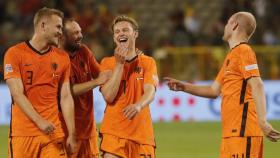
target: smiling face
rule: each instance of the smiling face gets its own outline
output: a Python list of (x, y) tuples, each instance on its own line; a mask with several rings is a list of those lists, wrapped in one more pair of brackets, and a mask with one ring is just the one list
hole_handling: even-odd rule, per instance
[(44, 29), (44, 34), (46, 38), (48, 46), (49, 45), (53, 45), (57, 46), (59, 42), (59, 40), (62, 34), (62, 18), (56, 15), (52, 15), (49, 19), (46, 18), (42, 24)]
[(82, 44), (83, 34), (82, 36), (82, 31), (78, 23), (74, 21), (68, 21), (70, 22), (66, 22), (64, 28), (65, 43), (66, 49), (70, 50), (71, 51), (75, 51), (79, 50)]
[(123, 45), (128, 46), (128, 45), (130, 41), (132, 45), (135, 45), (136, 38), (138, 37), (138, 31), (134, 29), (131, 23), (127, 21), (121, 21), (117, 23), (116, 23), (113, 28), (113, 34), (114, 42), (115, 42), (117, 46)]

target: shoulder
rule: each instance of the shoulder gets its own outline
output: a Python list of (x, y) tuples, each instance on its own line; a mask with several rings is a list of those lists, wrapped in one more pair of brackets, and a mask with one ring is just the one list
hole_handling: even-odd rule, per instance
[(147, 64), (150, 63), (148, 64), (155, 63), (155, 61), (153, 57), (145, 55), (146, 54), (141, 54), (140, 56), (140, 60), (146, 64)]
[(25, 50), (27, 46), (26, 46), (25, 42), (20, 42), (22, 43), (19, 43), (8, 48), (5, 54), (5, 56), (8, 55), (19, 55), (23, 53), (19, 53), (22, 51), (20, 50)]
[(115, 63), (115, 57), (113, 56), (109, 57), (105, 57), (101, 60), (101, 64), (111, 64)]
[(238, 51), (236, 52), (242, 54), (247, 53), (254, 53), (253, 49), (252, 48), (249, 44), (241, 44), (241, 45), (237, 47), (236, 51)]

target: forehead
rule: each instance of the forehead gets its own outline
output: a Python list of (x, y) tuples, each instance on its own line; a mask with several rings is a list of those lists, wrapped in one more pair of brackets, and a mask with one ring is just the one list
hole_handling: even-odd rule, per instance
[(124, 28), (132, 28), (133, 30), (132, 24), (130, 22), (126, 21), (122, 21), (117, 23), (114, 25), (114, 30)]
[(62, 18), (59, 16), (54, 14), (50, 16), (50, 18), (45, 17), (48, 19), (46, 20), (51, 20), (52, 22), (61, 23), (62, 25)]
[(65, 28), (68, 30), (76, 30), (74, 31), (78, 30), (82, 30), (81, 29), (78, 23), (74, 21), (69, 21), (71, 22), (67, 22), (65, 25)]

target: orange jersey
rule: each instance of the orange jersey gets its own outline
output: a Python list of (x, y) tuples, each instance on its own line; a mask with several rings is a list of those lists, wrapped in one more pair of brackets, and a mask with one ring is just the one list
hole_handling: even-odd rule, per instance
[[(45, 119), (51, 122), (55, 125), (55, 136), (64, 136), (59, 117), (59, 93), (61, 85), (65, 82), (69, 82), (70, 70), (70, 61), (68, 55), (64, 52), (54, 47), (50, 47), (48, 51), (42, 54), (37, 51), (27, 42), (23, 42), (8, 49), (5, 56), (4, 63), (5, 67), (5, 71), (4, 76), (5, 80), (12, 78), (20, 78), (22, 81), (24, 89), (24, 93), (36, 111)], [(44, 133), (37, 127), (35, 123), (31, 121), (28, 117), (20, 108), (17, 104), (13, 102), (12, 104), (11, 123), (11, 130), (10, 132), (11, 136), (35, 136), (44, 135)]]
[[(129, 139), (141, 144), (146, 144), (155, 146), (153, 129), (151, 116), (149, 106), (145, 106), (132, 120), (128, 120), (124, 115), (122, 110), (127, 106), (136, 103), (141, 98), (144, 93), (144, 84), (150, 84), (156, 86), (158, 83), (157, 70), (156, 65), (154, 59), (143, 54), (141, 54), (136, 57), (130, 61), (127, 61), (124, 66), (124, 70), (122, 75), (122, 79), (117, 96), (111, 105), (107, 103), (105, 111), (104, 118), (101, 125), (101, 133), (113, 135), (122, 138)], [(110, 57), (108, 58), (104, 58), (101, 63), (101, 70), (113, 70), (116, 64), (115, 57)]]
[(263, 135), (258, 125), (257, 116), (254, 102), (253, 100), (251, 87), (247, 85), (247, 80), (253, 77), (259, 77), (260, 75), (255, 54), (251, 47), (247, 44), (241, 43), (241, 44), (233, 48), (228, 54), (218, 75), (216, 81), (221, 84), (221, 89), (222, 105), (221, 109), (222, 125), (222, 129), (223, 137), (240, 136), (240, 137), (249, 136), (261, 136)]
[[(96, 136), (96, 127), (94, 119), (93, 106), (93, 94), (92, 90), (91, 90), (86, 93), (82, 94), (78, 96), (74, 96), (75, 112), (75, 124), (77, 135), (77, 137), (83, 139), (87, 139), (94, 135)], [(76, 52), (75, 56), (70, 57), (71, 63), (71, 84), (77, 84), (86, 82), (91, 80), (99, 75), (100, 69), (100, 68), (99, 64), (93, 56), (92, 52), (89, 50), (87, 46), (83, 45), (82, 46), (78, 52)]]

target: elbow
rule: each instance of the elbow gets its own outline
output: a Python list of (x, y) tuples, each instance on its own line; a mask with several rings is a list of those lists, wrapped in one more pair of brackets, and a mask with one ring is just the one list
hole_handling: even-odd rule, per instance
[(113, 97), (108, 96), (104, 96), (105, 101), (109, 104), (113, 103), (114, 100)]
[(114, 99), (110, 93), (105, 93), (105, 92), (101, 90), (103, 97), (106, 102), (107, 103), (109, 104), (113, 103)]

